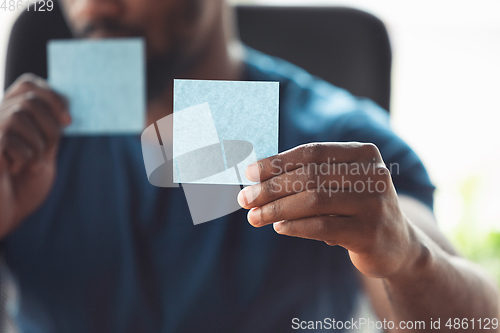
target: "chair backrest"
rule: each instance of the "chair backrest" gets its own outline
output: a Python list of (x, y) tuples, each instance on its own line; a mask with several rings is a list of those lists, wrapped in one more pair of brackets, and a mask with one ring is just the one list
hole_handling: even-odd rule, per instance
[(283, 58), (332, 83), (348, 90), (355, 95), (371, 98), (389, 112), (390, 98), (392, 57), (388, 34), (384, 24), (377, 18), (370, 14), (356, 9), (341, 7), (285, 7), (241, 6), (237, 10), (241, 39), (248, 45), (265, 53)]
[[(388, 111), (390, 104), (391, 64), (391, 50), (388, 35), (383, 23), (371, 14), (355, 9), (339, 7), (280, 7), (258, 6), (237, 6), (237, 13), (240, 37), (247, 45), (269, 54), (283, 58), (336, 85), (345, 88), (356, 95), (370, 98)], [(5, 87), (9, 86), (17, 77), (26, 72), (31, 72), (43, 77), (47, 77), (46, 60), (46, 44), (49, 39), (71, 38), (70, 32), (57, 5), (52, 12), (24, 11), (14, 24), (8, 46), (5, 76)]]

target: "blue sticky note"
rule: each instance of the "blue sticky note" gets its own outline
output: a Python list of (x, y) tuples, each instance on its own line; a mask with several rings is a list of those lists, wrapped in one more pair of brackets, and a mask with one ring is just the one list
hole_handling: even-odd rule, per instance
[(48, 42), (48, 73), (49, 83), (53, 89), (68, 98), (73, 122), (65, 130), (65, 134), (70, 135), (134, 134), (142, 132), (145, 126), (146, 97), (144, 43), (140, 38), (123, 39), (83, 40), (56, 40)]
[(279, 82), (231, 81), (182, 80), (174, 80), (173, 158), (174, 162), (174, 183), (222, 184), (240, 184), (249, 185), (254, 183), (246, 178), (244, 171), (249, 164), (278, 153)]

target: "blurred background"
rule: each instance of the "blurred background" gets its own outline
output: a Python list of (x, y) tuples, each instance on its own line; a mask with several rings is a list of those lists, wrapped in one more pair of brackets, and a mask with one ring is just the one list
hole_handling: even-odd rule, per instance
[[(394, 130), (412, 146), (422, 159), (438, 189), (436, 194), (435, 211), (440, 226), (461, 252), (465, 256), (479, 263), (500, 281), (500, 141), (499, 137), (500, 105), (497, 100), (500, 93), (500, 0), (488, 0), (465, 1), (457, 0), (422, 0), (417, 3), (397, 0), (353, 0), (349, 1), (323, 0), (231, 0), (236, 4), (280, 5), (325, 5), (354, 7), (375, 15), (385, 23), (390, 35), (393, 53), (391, 116)], [(10, 28), (19, 12), (0, 9), (0, 78), (3, 82), (5, 54)]]

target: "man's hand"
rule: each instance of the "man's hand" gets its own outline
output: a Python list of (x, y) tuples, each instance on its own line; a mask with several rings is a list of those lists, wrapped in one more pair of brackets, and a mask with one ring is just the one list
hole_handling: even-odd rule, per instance
[[(352, 262), (363, 275), (363, 280), (379, 318), (395, 321), (412, 320), (428, 321), (432, 318), (439, 318), (442, 323), (451, 318), (497, 318), (499, 305), (498, 292), (494, 282), (475, 265), (458, 256), (436, 227), (431, 212), (417, 204), (405, 206), (405, 199), (398, 199), (389, 171), (385, 166), (377, 147), (371, 144), (353, 143), (315, 143), (301, 146), (250, 165), (246, 171), (247, 179), (262, 182), (246, 188), (239, 193), (238, 200), (243, 207), (250, 208), (248, 219), (253, 226), (259, 227), (272, 223), (279, 234), (321, 240), (330, 245), (339, 245), (348, 249)], [(419, 331), (428, 332), (428, 327)], [(404, 214), (410, 214), (412, 221)]]
[(25, 74), (18, 79), (6, 92), (3, 100), (0, 105), (0, 237), (3, 237), (11, 231), (43, 202), (51, 189), (55, 177), (56, 169), (55, 160), (62, 127), (68, 125), (71, 120), (65, 100), (50, 89), (47, 83), (42, 79), (30, 74)]
[(375, 277), (389, 277), (403, 272), (412, 263), (418, 259), (421, 249), (411, 226), (399, 207), (398, 199), (389, 171), (386, 167), (376, 146), (372, 144), (352, 143), (314, 143), (300, 146), (249, 166), (246, 172), (247, 178), (261, 183), (243, 189), (238, 196), (239, 204), (245, 208), (251, 208), (248, 214), (248, 220), (254, 227), (261, 227), (274, 222), (274, 229), (280, 234), (323, 241), (330, 245), (339, 245), (348, 249), (353, 264), (365, 275)]

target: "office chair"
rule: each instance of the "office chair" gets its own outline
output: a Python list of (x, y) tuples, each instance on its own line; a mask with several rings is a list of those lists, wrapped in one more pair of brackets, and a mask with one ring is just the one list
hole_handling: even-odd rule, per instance
[(238, 21), (241, 39), (248, 45), (265, 53), (283, 58), (305, 69), (312, 74), (318, 76), (335, 85), (346, 89), (355, 95), (370, 98), (388, 111), (390, 106), (391, 67), (392, 59), (389, 38), (384, 24), (377, 18), (370, 14), (356, 9), (340, 7), (286, 7), (242, 6), (237, 8)]
[[(388, 35), (384, 25), (380, 20), (370, 14), (355, 9), (339, 7), (279, 7), (257, 6), (238, 6), (236, 10), (241, 39), (249, 46), (269, 54), (283, 58), (332, 83), (348, 90), (355, 95), (370, 98), (389, 111), (390, 103), (391, 63), (391, 50)], [(57, 39), (72, 38), (59, 7), (55, 1), (54, 11), (48, 12), (26, 11), (22, 13), (13, 26), (8, 46), (5, 76), (5, 87), (9, 86), (13, 81), (23, 73), (30, 72), (46, 78), (47, 74), (46, 63), (46, 44), (49, 39)]]

